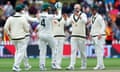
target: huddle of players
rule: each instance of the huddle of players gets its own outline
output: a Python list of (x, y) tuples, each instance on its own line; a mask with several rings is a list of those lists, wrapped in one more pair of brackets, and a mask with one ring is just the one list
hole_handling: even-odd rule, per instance
[[(70, 63), (68, 67), (65, 69), (70, 70), (74, 70), (75, 65), (76, 61), (76, 54), (78, 49), (80, 50), (81, 60), (81, 69), (87, 69), (87, 60), (85, 43), (86, 39), (86, 28), (87, 18), (86, 14), (81, 11), (81, 7), (80, 4), (75, 4), (74, 6), (74, 10), (73, 14), (71, 14), (70, 18), (68, 18), (64, 15), (65, 14), (61, 15), (61, 4), (59, 1), (56, 5), (58, 13), (54, 15), (48, 14), (49, 9), (49, 5), (48, 3), (44, 3), (42, 6), (42, 13), (38, 14), (38, 18), (36, 20), (36, 18), (34, 19), (23, 16), (20, 20), (24, 19), (25, 21), (22, 22), (24, 27), (22, 29), (25, 31), (20, 30), (20, 31), (22, 35), (17, 35), (20, 33), (17, 33), (13, 28), (12, 22), (13, 24), (15, 20), (19, 20), (19, 17), (21, 17), (17, 12), (16, 13), (13, 17), (9, 18), (8, 19), (5, 25), (5, 31), (11, 36), (12, 40), (16, 47), (15, 60), (13, 67), (13, 70), (16, 71), (21, 71), (20, 66), (21, 61), (24, 60), (24, 62), (26, 70), (29, 70), (31, 67), (29, 63), (28, 62), (26, 52), (27, 40), (28, 42), (27, 36), (29, 36), (29, 25), (26, 23), (28, 19), (34, 21), (38, 21), (39, 23), (40, 24), (36, 27), (38, 36), (39, 38), (40, 59), (39, 64), (40, 70), (46, 70), (46, 62), (45, 57), (46, 59), (46, 53), (47, 45), (49, 45), (52, 51), (52, 61), (51, 65), (52, 69), (58, 69), (58, 70), (62, 69), (61, 64), (62, 60), (63, 48), (65, 35), (64, 30), (64, 25), (66, 24), (70, 24), (72, 25), (71, 44), (71, 52)], [(92, 26), (90, 34), (89, 39), (94, 41), (95, 43), (95, 47), (97, 59), (97, 64), (95, 68), (94, 66), (95, 71), (97, 69), (105, 69), (104, 63), (103, 60), (103, 47), (105, 36), (105, 31), (104, 33), (105, 28), (105, 24), (103, 19), (102, 16), (97, 13), (97, 6), (93, 6), (92, 8), (92, 12), (93, 16), (91, 18), (91, 22)], [(16, 11), (17, 9), (19, 10), (20, 6), (16, 7)], [(23, 45), (24, 42), (25, 45)], [(16, 27), (15, 29), (17, 30)], [(19, 12), (21, 11), (17, 11)], [(13, 22), (12, 20), (13, 18)], [(13, 30), (13, 34), (12, 32)], [(20, 42), (21, 44), (19, 44)], [(15, 33), (17, 34), (14, 34)], [(23, 33), (25, 34), (22, 34)]]

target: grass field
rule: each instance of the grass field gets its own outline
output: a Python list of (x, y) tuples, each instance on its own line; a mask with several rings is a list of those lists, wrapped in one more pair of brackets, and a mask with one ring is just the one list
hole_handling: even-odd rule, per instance
[[(47, 71), (44, 72), (96, 72), (96, 71), (92, 69), (96, 64), (96, 59), (94, 58), (88, 58), (87, 64), (88, 62), (88, 66), (87, 70), (80, 70), (80, 59), (77, 59), (77, 64), (76, 62), (75, 70), (73, 71), (66, 71), (65, 69), (69, 64), (69, 58), (64, 58), (62, 63), (62, 67), (63, 69), (59, 71), (57, 70), (52, 70), (51, 67), (51, 59), (47, 59), (46, 63)], [(104, 70), (98, 70), (97, 71), (97, 72), (116, 72), (120, 72), (120, 58), (111, 58), (113, 59), (109, 58), (107, 58), (104, 60), (105, 62), (106, 69)], [(0, 61), (0, 72), (12, 72), (11, 67), (12, 69), (13, 62), (13, 58), (1, 58)], [(31, 71), (25, 71), (24, 68), (23, 64), (21, 65), (22, 71), (20, 72), (41, 72), (39, 69), (39, 59), (37, 58), (35, 59), (29, 59), (29, 61), (32, 66), (33, 67), (29, 70)]]

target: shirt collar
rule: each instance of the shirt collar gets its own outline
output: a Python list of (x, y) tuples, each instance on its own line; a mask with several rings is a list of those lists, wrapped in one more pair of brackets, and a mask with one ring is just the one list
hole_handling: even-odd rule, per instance
[(44, 12), (41, 14), (48, 15), (48, 12)]
[(22, 16), (22, 14), (18, 12), (16, 12), (14, 16)]
[(98, 13), (97, 13), (92, 17), (97, 17)]

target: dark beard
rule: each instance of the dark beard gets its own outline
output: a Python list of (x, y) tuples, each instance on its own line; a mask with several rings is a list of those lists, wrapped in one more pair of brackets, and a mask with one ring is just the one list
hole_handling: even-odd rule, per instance
[(78, 13), (79, 13), (79, 11), (75, 11)]

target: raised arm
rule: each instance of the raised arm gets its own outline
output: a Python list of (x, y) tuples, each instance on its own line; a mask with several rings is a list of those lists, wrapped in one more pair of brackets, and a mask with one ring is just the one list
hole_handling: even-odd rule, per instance
[(62, 3), (60, 2), (56, 2), (55, 7), (57, 11), (57, 14), (56, 14), (50, 16), (54, 19), (60, 19), (62, 16)]
[(27, 15), (24, 15), (27, 20), (31, 22), (39, 22), (38, 18), (39, 16), (40, 18), (39, 14), (35, 15), (38, 17), (35, 18), (31, 17), (29, 14), (25, 14)]

